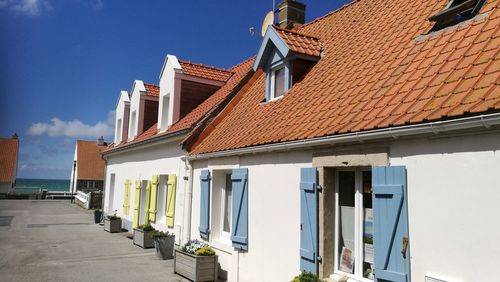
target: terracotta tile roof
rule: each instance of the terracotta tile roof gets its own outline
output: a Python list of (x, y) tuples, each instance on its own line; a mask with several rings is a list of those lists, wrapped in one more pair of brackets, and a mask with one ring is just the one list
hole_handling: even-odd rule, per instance
[(77, 140), (77, 175), (78, 179), (89, 180), (104, 180), (104, 167), (105, 165), (104, 160), (101, 159), (100, 154), (107, 146), (98, 146), (95, 141), (89, 141)]
[(225, 82), (232, 76), (233, 72), (229, 71), (223, 69), (210, 66), (203, 65), (181, 60), (178, 60), (181, 66), (184, 74), (213, 80), (223, 82)]
[(145, 88), (147, 92), (147, 95), (150, 96), (159, 97), (160, 90), (159, 86), (152, 84), (144, 83)]
[(196, 154), (346, 133), (447, 119), (500, 110), (500, 0), (487, 0), (477, 19), (427, 35), (433, 24), (428, 17), (443, 9), (448, 1), (406, 0), (397, 1), (375, 0), (358, 0), (299, 28), (298, 32), (317, 37), (323, 45), (323, 56), (307, 74), (285, 94), (283, 98), (272, 102), (261, 104), (265, 96), (265, 76), (260, 71), (255, 74), (255, 83), (246, 90), (236, 94), (239, 102), (223, 112), (224, 119), (218, 118), (211, 126), (211, 133), (191, 150), (191, 154)]
[(11, 182), (15, 180), (16, 175), (18, 157), (19, 141), (18, 139), (10, 138), (0, 138), (0, 182)]
[(296, 53), (317, 57), (321, 56), (322, 45), (318, 38), (306, 34), (302, 32), (282, 29), (274, 25), (273, 27), (288, 46), (290, 50)]
[(225, 85), (224, 85), (193, 110), (180, 120), (168, 128), (167, 131), (160, 133), (157, 128), (157, 124), (155, 124), (131, 141), (124, 141), (119, 144), (112, 144), (103, 152), (110, 152), (115, 149), (142, 142), (152, 138), (177, 133), (184, 130), (191, 130), (202, 119), (210, 112), (216, 108), (218, 104), (230, 95), (236, 87), (240, 84), (241, 80), (251, 72), (254, 58), (250, 58), (239, 64), (229, 69), (228, 72), (235, 73), (229, 79)]

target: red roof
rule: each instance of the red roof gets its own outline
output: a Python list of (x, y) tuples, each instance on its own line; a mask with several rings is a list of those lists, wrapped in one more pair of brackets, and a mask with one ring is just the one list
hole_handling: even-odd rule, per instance
[(0, 138), (0, 182), (6, 182), (10, 183), (15, 181), (17, 166), (18, 154), (19, 144), (19, 140), (16, 138)]
[(218, 81), (225, 82), (231, 77), (233, 73), (229, 71), (223, 69), (190, 62), (179, 60), (181, 66), (184, 74), (198, 77)]
[(150, 96), (159, 97), (159, 94), (160, 90), (159, 86), (152, 84), (144, 83), (145, 88), (147, 92), (147, 95)]
[(278, 27), (274, 26), (273, 27), (284, 41), (290, 49), (292, 51), (296, 53), (301, 54), (317, 57), (319, 57), (321, 54), (322, 45), (318, 38), (306, 34), (301, 32), (289, 30), (282, 29)]
[(483, 16), (456, 26), (428, 34), (434, 24), (427, 18), (445, 7), (447, 1), (409, 0), (394, 1), (378, 0), (358, 0), (297, 29), (297, 33), (307, 34), (319, 39), (323, 46), (322, 57), (307, 74), (286, 93), (282, 99), (267, 103), (262, 103), (265, 96), (265, 75), (261, 72), (256, 72), (252, 86), (237, 94), (237, 103), (227, 108), (211, 127), (210, 133), (190, 153), (197, 154), (346, 133), (454, 118), (500, 110), (500, 7), (500, 0), (487, 0), (480, 12)]
[(107, 146), (98, 146), (95, 141), (89, 141), (77, 140), (77, 175), (78, 179), (87, 180), (104, 180), (104, 167), (105, 165), (104, 160), (101, 159), (100, 154)]
[(126, 146), (142, 142), (150, 139), (156, 137), (171, 135), (178, 132), (191, 129), (222, 101), (227, 98), (241, 82), (243, 78), (251, 72), (254, 58), (251, 58), (233, 67), (228, 70), (232, 75), (227, 82), (218, 90), (179, 121), (175, 123), (167, 129), (167, 131), (160, 133), (157, 128), (157, 124), (155, 124), (131, 141), (124, 141), (119, 144), (111, 144), (104, 152), (110, 152), (118, 148), (126, 147)]

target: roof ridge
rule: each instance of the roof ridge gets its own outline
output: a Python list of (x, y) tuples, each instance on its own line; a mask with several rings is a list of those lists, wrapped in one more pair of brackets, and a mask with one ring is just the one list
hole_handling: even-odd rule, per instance
[(253, 57), (250, 57), (245, 60), (244, 60), (241, 62), (227, 69), (229, 70), (233, 70), (250, 61), (256, 58), (256, 56), (251, 56)]
[(189, 64), (195, 66), (202, 67), (208, 69), (221, 71), (225, 72), (232, 73), (232, 71), (226, 70), (226, 69), (213, 66), (206, 65), (199, 63), (195, 63), (193, 62), (180, 59), (177, 60), (181, 63)]
[(334, 10), (333, 10), (322, 16), (318, 17), (311, 21), (307, 23), (305, 23), (299, 27), (298, 26), (297, 30), (301, 30), (304, 27), (308, 26), (317, 22), (323, 20), (328, 17), (349, 7), (357, 3), (363, 1), (361, 0), (353, 0), (349, 3), (347, 3), (340, 7)]
[(321, 40), (317, 37), (312, 35), (310, 35), (304, 32), (299, 32), (298, 30), (294, 30), (284, 29), (279, 27), (275, 25), (273, 25), (273, 28), (278, 29), (276, 30), (282, 31), (288, 33), (294, 34), (300, 36), (306, 37), (320, 41), (318, 40)]
[(159, 87), (159, 86), (153, 83), (149, 83), (143, 82), (145, 86), (146, 85), (153, 86), (158, 87)]

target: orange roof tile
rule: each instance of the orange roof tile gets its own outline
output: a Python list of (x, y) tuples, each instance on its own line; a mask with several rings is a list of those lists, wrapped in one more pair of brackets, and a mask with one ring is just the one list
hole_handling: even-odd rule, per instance
[(223, 69), (190, 62), (181, 60), (178, 60), (181, 66), (184, 74), (217, 81), (225, 82), (231, 77), (233, 73), (229, 71)]
[(238, 102), (226, 108), (205, 133), (206, 137), (193, 146), (190, 154), (199, 154), (280, 142), (291, 141), (372, 129), (426, 122), (500, 110), (500, 98), (498, 94), (500, 81), (500, 0), (487, 0), (476, 19), (440, 31), (427, 34), (433, 26), (428, 17), (443, 9), (448, 1), (406, 0), (396, 1), (374, 0), (358, 0), (309, 23), (289, 33), (306, 34), (310, 37), (317, 38), (323, 47), (322, 57), (303, 78), (286, 93), (282, 99), (267, 103), (261, 103), (265, 96), (265, 76), (260, 71), (254, 74), (254, 83), (235, 97)]
[(150, 96), (159, 97), (160, 90), (159, 86), (152, 84), (144, 83), (145, 88), (147, 92), (147, 95)]
[(77, 140), (77, 175), (78, 179), (89, 180), (104, 180), (104, 167), (105, 165), (104, 160), (101, 159), (100, 154), (107, 146), (98, 146), (95, 141), (89, 141)]
[(18, 157), (19, 141), (17, 138), (0, 138), (0, 182), (11, 182), (15, 181), (17, 166)]
[(273, 27), (288, 46), (290, 50), (296, 53), (301, 54), (317, 57), (321, 56), (322, 45), (318, 38), (296, 31), (282, 29), (274, 25)]
[(184, 117), (180, 120), (168, 128), (166, 132), (159, 133), (156, 123), (142, 133), (133, 140), (129, 141), (124, 141), (119, 144), (112, 144), (103, 152), (110, 152), (116, 149), (139, 143), (155, 137), (170, 135), (185, 130), (191, 130), (202, 119), (210, 112), (215, 109), (220, 102), (227, 98), (240, 83), (252, 70), (252, 66), (255, 58), (251, 58), (227, 70), (231, 73), (234, 73), (225, 84), (218, 90)]

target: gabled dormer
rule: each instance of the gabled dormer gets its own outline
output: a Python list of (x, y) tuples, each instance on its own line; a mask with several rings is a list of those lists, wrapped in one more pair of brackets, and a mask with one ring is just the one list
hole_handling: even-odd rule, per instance
[(152, 126), (157, 122), (158, 112), (159, 88), (158, 86), (151, 84), (147, 84), (140, 80), (135, 80), (130, 95), (130, 108), (128, 138), (129, 141), (133, 139)]
[(158, 130), (162, 132), (166, 131), (170, 126), (180, 120), (225, 84), (234, 73), (223, 69), (185, 61), (176, 59), (178, 57), (171, 55), (167, 55), (165, 59), (163, 67), (160, 73), (160, 92), (158, 118)]
[(260, 47), (253, 67), (255, 71), (259, 68), (262, 68), (266, 74), (266, 90), (265, 101), (270, 101), (281, 98), (290, 88), (304, 76), (314, 63), (320, 59), (322, 50), (322, 46), (320, 40), (314, 36), (308, 35), (302, 32), (283, 29), (276, 26), (269, 26), (266, 32)]
[(116, 107), (115, 112), (115, 134), (114, 143), (117, 144), (121, 143), (123, 141), (127, 140), (128, 136), (129, 123), (130, 105), (130, 99), (129, 95), (127, 91), (121, 91), (119, 97)]

